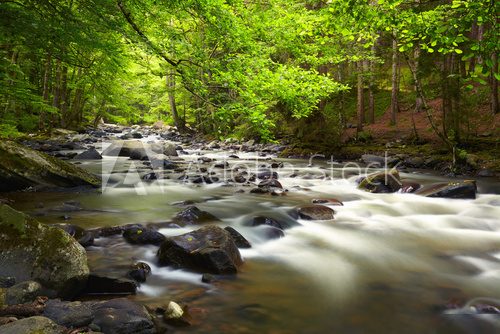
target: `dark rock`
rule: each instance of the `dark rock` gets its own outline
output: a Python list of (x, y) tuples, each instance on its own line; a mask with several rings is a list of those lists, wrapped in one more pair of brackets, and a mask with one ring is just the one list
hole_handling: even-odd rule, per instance
[(201, 210), (195, 206), (190, 206), (180, 212), (173, 218), (173, 222), (178, 224), (182, 226), (187, 225), (202, 224), (200, 223), (215, 222), (220, 221), (218, 218), (208, 212)]
[(84, 230), (84, 229), (78, 226), (70, 224), (55, 224), (57, 225), (52, 225), (59, 228), (63, 230), (70, 235), (75, 239), (84, 247), (88, 247), (94, 244), (94, 237), (92, 233)]
[(268, 170), (263, 170), (265, 171), (259, 171), (257, 175), (257, 178), (261, 180), (270, 179), (278, 179), (278, 174), (279, 173)]
[(283, 224), (272, 218), (268, 217), (260, 216), (255, 216), (249, 225), (252, 226), (259, 226), (264, 225), (273, 227), (281, 230), (285, 229), (289, 227), (288, 225), (283, 223)]
[(168, 238), (161, 246), (158, 252), (159, 263), (162, 265), (172, 266), (178, 268), (185, 268), (197, 271), (206, 272), (216, 274), (235, 274), (238, 267), (242, 262), (240, 254), (229, 232), (215, 225), (210, 225), (188, 233), (174, 237)]
[(309, 220), (330, 220), (334, 219), (334, 215), (335, 211), (327, 206), (321, 205), (308, 205), (297, 208), (297, 214), (300, 219)]
[(79, 301), (71, 302), (56, 299), (54, 300), (47, 300), (45, 310), (44, 308), (43, 316), (47, 317), (59, 325), (70, 328), (79, 328), (88, 326), (93, 321), (94, 317), (92, 314), (91, 306), (87, 303)]
[(208, 273), (204, 273), (202, 276), (201, 281), (204, 283), (212, 283), (217, 280), (216, 279), (214, 275)]
[(243, 237), (240, 233), (233, 228), (229, 226), (228, 226), (224, 228), (224, 229), (229, 232), (235, 244), (238, 248), (251, 248), (251, 245), (247, 239)]
[(9, 288), (15, 285), (16, 283), (16, 281), (14, 277), (0, 277), (0, 288)]
[(23, 190), (29, 187), (37, 187), (41, 186), (56, 187), (62, 187), (91, 186), (97, 187), (101, 185), (101, 180), (88, 172), (73, 165), (29, 148), (10, 141), (2, 140), (0, 143), (0, 192), (7, 191)]
[(278, 239), (284, 237), (285, 235), (284, 231), (280, 229), (274, 227), (266, 226), (264, 230), (265, 236), (269, 239)]
[(333, 198), (320, 198), (316, 199), (313, 199), (311, 202), (314, 204), (327, 204), (332, 205), (343, 206), (343, 204), (340, 200)]
[(156, 159), (151, 159), (151, 167), (154, 169), (159, 169), (172, 170), (177, 168), (177, 165), (173, 162), (169, 160), (163, 159), (158, 159), (154, 158)]
[(273, 162), (271, 165), (271, 167), (275, 169), (278, 168), (282, 168), (284, 166), (283, 162)]
[(145, 282), (147, 278), (151, 273), (151, 268), (147, 263), (141, 262), (137, 262), (139, 263), (134, 264), (127, 274), (127, 276), (138, 282)]
[(133, 132), (132, 134), (131, 132), (132, 138), (136, 139), (140, 139), (144, 137), (143, 136), (141, 133), (137, 132)]
[(0, 333), (5, 334), (64, 334), (67, 332), (66, 328), (60, 326), (55, 323), (51, 320), (45, 317), (38, 316), (34, 316), (9, 323), (0, 327)]
[(6, 304), (11, 305), (23, 304), (32, 302), (39, 296), (43, 295), (43, 288), (38, 282), (32, 281), (26, 281), (15, 285), (7, 289), (5, 293), (5, 300)]
[(143, 306), (141, 306), (125, 298), (120, 298), (94, 304), (92, 307), (92, 312), (94, 319), (91, 325), (96, 325), (104, 334), (152, 334), (156, 332), (151, 317)]
[(239, 159), (239, 156), (232, 154), (228, 156), (230, 157), (228, 158)]
[(454, 182), (433, 184), (428, 186), (425, 186), (415, 192), (417, 194), (428, 197), (441, 197), (445, 198), (466, 199), (475, 199), (477, 191), (476, 182), (472, 180), (467, 180), (460, 182)]
[(92, 231), (96, 237), (108, 237), (116, 235), (121, 235), (126, 227), (127, 226), (112, 226), (110, 227), (103, 227)]
[(198, 161), (201, 161), (203, 163), (208, 163), (213, 161), (214, 160), (208, 157), (202, 156), (204, 157), (200, 157), (199, 156)]
[(84, 294), (91, 295), (97, 294), (112, 295), (128, 295), (135, 294), (137, 289), (137, 284), (132, 280), (124, 278), (115, 278), (102, 276), (100, 275), (90, 274), (88, 280), (87, 285), (83, 292)]
[(102, 153), (103, 156), (119, 156), (130, 157), (131, 152), (134, 150), (141, 149), (145, 150), (146, 145), (140, 141), (114, 141), (110, 146), (105, 149)]
[(142, 177), (143, 180), (148, 181), (153, 181), (158, 179), (158, 174), (154, 172), (150, 172), (152, 173), (148, 173), (143, 176)]
[(135, 160), (146, 160), (148, 159), (148, 155), (145, 149), (143, 148), (135, 148), (131, 150), (129, 154), (130, 159)]
[(227, 167), (229, 167), (229, 163), (226, 161), (224, 162), (217, 162), (212, 166), (215, 168), (219, 168), (223, 169)]
[(271, 192), (272, 191), (268, 188), (254, 188), (250, 190), (250, 193), (259, 194), (267, 194)]
[(276, 179), (272, 178), (274, 179), (268, 179), (261, 181), (258, 185), (259, 188), (278, 188), (283, 189), (283, 187), (280, 182)]
[(102, 159), (102, 157), (100, 153), (94, 148), (91, 148), (75, 156), (74, 159), (79, 160), (98, 160)]
[(158, 245), (162, 243), (165, 239), (164, 235), (150, 228), (142, 227), (129, 227), (124, 230), (123, 236), (129, 243), (134, 244), (147, 244)]
[(409, 167), (416, 168), (421, 168), (425, 167), (425, 161), (423, 158), (419, 157), (411, 157), (405, 160), (405, 165)]
[(402, 185), (400, 177), (398, 171), (395, 169), (390, 169), (392, 170), (374, 173), (367, 176), (359, 184), (358, 188), (363, 190), (375, 193), (390, 193), (398, 191)]
[(45, 225), (26, 215), (13, 209), (6, 205), (0, 204), (0, 276), (10, 276), (15, 278), (17, 282), (36, 280), (46, 288), (55, 291), (59, 296), (70, 297), (77, 293), (85, 284), (89, 271), (87, 264), (87, 257), (84, 248), (65, 232), (58, 228)]
[(214, 176), (197, 176), (199, 177), (195, 177), (192, 182), (195, 184), (200, 184), (204, 183), (207, 184), (211, 184), (215, 182), (219, 181), (219, 178)]
[(412, 193), (416, 191), (422, 187), (419, 183), (407, 181), (402, 181), (402, 188), (399, 190), (403, 193)]

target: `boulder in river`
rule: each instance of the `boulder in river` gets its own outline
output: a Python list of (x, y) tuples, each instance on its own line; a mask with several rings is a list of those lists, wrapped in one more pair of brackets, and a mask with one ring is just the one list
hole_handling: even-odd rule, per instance
[(137, 289), (137, 284), (132, 280), (124, 278), (117, 278), (104, 276), (95, 274), (91, 274), (88, 279), (87, 286), (83, 292), (85, 294), (92, 295), (96, 294), (103, 295), (128, 295), (135, 294)]
[(142, 306), (126, 298), (120, 298), (91, 304), (93, 318), (92, 323), (88, 326), (91, 328), (99, 328), (99, 331), (103, 333), (118, 334), (151, 334), (156, 333), (153, 322), (145, 307)]
[(395, 168), (387, 171), (378, 172), (370, 174), (363, 179), (359, 184), (358, 188), (363, 190), (375, 193), (392, 193), (397, 191), (402, 188), (402, 184), (399, 173)]
[(127, 276), (138, 282), (145, 282), (147, 278), (151, 273), (151, 268), (147, 263), (143, 262), (136, 262), (130, 269), (127, 274)]
[(150, 228), (137, 226), (133, 226), (125, 229), (123, 233), (123, 237), (131, 244), (146, 244), (159, 245), (165, 240), (165, 236), (159, 232)]
[(298, 218), (306, 220), (330, 220), (334, 219), (334, 215), (335, 211), (327, 206), (321, 205), (307, 205), (296, 208)]
[(78, 328), (88, 326), (92, 321), (94, 317), (92, 314), (91, 305), (87, 302), (76, 301), (72, 302), (62, 301), (58, 299), (54, 299), (52, 300), (48, 300), (42, 315), (50, 319), (59, 325), (67, 327)]
[(220, 221), (218, 218), (208, 212), (200, 210), (197, 206), (190, 206), (185, 209), (177, 214), (173, 219), (173, 222), (181, 226), (190, 225), (200, 224), (210, 222), (215, 222)]
[(0, 191), (11, 191), (22, 190), (31, 187), (43, 186), (50, 187), (68, 187), (83, 186), (87, 185), (97, 187), (101, 185), (101, 180), (94, 175), (78, 167), (27, 147), (10, 141), (0, 141)]
[(242, 259), (238, 249), (233, 240), (229, 232), (215, 225), (209, 225), (188, 233), (173, 237), (167, 238), (158, 251), (159, 264), (164, 265), (189, 269), (205, 273), (222, 274), (236, 274), (238, 266), (242, 264)]
[(75, 156), (73, 159), (78, 160), (98, 160), (102, 159), (102, 157), (100, 153), (94, 148), (91, 148)]
[(428, 197), (441, 197), (445, 198), (466, 199), (476, 199), (477, 188), (475, 180), (466, 180), (464, 181), (458, 182), (438, 183), (423, 187), (414, 193), (417, 194)]
[(251, 245), (247, 239), (241, 235), (238, 231), (233, 228), (229, 226), (228, 226), (224, 228), (224, 229), (229, 232), (235, 244), (238, 248), (251, 248)]
[(89, 271), (85, 249), (73, 238), (61, 229), (42, 224), (34, 219), (3, 204), (0, 204), (0, 276), (7, 276), (14, 277), (18, 283), (28, 280), (34, 280), (40, 283), (45, 288), (52, 290), (58, 295), (64, 297), (70, 297), (76, 294), (85, 286)]

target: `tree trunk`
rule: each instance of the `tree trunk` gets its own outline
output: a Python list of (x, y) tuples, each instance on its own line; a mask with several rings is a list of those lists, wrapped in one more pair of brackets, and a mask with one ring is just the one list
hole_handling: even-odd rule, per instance
[(184, 124), (183, 122), (178, 115), (178, 114), (175, 97), (175, 90), (176, 86), (175, 77), (175, 72), (176, 71), (172, 70), (167, 74), (166, 79), (166, 80), (168, 91), (168, 95), (170, 108), (174, 122), (175, 126), (181, 133), (184, 129)]
[(499, 72), (498, 71), (498, 55), (495, 51), (492, 56), (492, 65), (490, 77), (490, 82), (491, 92), (490, 90), (491, 110), (493, 115), (499, 113), (499, 104), (498, 85), (498, 81), (495, 76), (494, 74)]
[(357, 131), (358, 133), (362, 131), (363, 131), (363, 124), (365, 116), (364, 96), (363, 77), (363, 62), (359, 61), (357, 65), (358, 69), (357, 80)]
[[(369, 84), (368, 86), (369, 90), (368, 111), (368, 117), (367, 119), (369, 124), (374, 124), (375, 120), (375, 86), (374, 82), (375, 80), (374, 76), (375, 72), (375, 67), (374, 60), (370, 60), (369, 65), (369, 70), (370, 74), (369, 79)], [(372, 53), (374, 57), (376, 51), (375, 46), (374, 44), (372, 47)]]
[(56, 69), (55, 82), (53, 88), (53, 101), (52, 106), (56, 108), (60, 109), (60, 97), (61, 83), (62, 71), (61, 60), (57, 58), (56, 65)]
[(67, 74), (68, 70), (67, 66), (63, 66), (62, 69), (62, 73), (60, 93), (60, 102), (61, 120), (61, 124), (62, 128), (66, 128), (67, 124), (66, 124), (65, 120), (67, 113), (68, 106), (67, 101)]
[[(417, 86), (415, 82), (414, 84), (414, 90), (416, 95), (415, 102), (415, 110), (414, 108), (415, 113), (420, 113), (423, 109), (423, 102), (421, 97), (417, 92)], [(420, 47), (417, 46), (414, 51), (414, 61), (417, 77), (420, 77), (420, 51), (421, 53)]]
[(441, 87), (442, 93), (442, 130), (445, 135), (448, 136), (448, 130), (449, 128), (452, 110), (452, 105), (450, 87), (449, 77), (451, 68), (451, 61), (450, 63), (451, 58), (448, 54), (443, 56), (442, 71)]
[(399, 67), (397, 43), (396, 39), (393, 39), (392, 46), (392, 78), (391, 80), (392, 84), (391, 95), (391, 117), (390, 124), (395, 126), (396, 122), (396, 114), (399, 108), (398, 103), (399, 79), (398, 73)]
[[(52, 61), (50, 52), (48, 52), (46, 58), (44, 69), (43, 88), (42, 95), (44, 102), (45, 100), (48, 105), (49, 99), (49, 87), (51, 75), (51, 65)], [(41, 111), (39, 121), (39, 129), (41, 130), (45, 128), (46, 116), (44, 111)]]

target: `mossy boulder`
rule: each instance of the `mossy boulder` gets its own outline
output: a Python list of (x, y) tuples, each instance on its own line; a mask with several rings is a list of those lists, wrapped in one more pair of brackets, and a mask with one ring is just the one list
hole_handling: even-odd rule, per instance
[(37, 187), (41, 186), (52, 187), (68, 187), (83, 186), (87, 185), (97, 187), (101, 185), (101, 180), (94, 175), (74, 165), (29, 148), (11, 141), (0, 141), (0, 191), (9, 191), (22, 190), (29, 187)]
[(89, 273), (86, 253), (83, 247), (72, 237), (61, 229), (42, 224), (31, 217), (19, 212), (4, 204), (0, 204), (0, 276), (10, 276), (15, 278), (17, 282), (32, 280), (39, 282), (45, 288), (62, 297), (70, 297), (76, 294), (85, 286)]
[(58, 325), (51, 320), (45, 317), (38, 316), (34, 316), (9, 323), (0, 327), (0, 333), (5, 334), (63, 334), (68, 332), (65, 328)]
[(401, 180), (398, 170), (394, 169), (374, 173), (370, 174), (363, 179), (359, 184), (358, 188), (369, 192), (376, 193), (392, 193), (397, 191), (402, 188), (402, 184)]

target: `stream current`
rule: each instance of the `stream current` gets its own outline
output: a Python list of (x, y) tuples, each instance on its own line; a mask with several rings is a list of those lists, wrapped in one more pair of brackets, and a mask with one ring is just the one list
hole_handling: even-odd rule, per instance
[[(130, 159), (104, 156), (104, 160), (84, 161), (80, 166), (103, 176), (107, 184), (103, 192), (39, 192), (10, 194), (16, 208), (36, 216), (44, 223), (62, 223), (65, 214), (71, 217), (68, 222), (86, 229), (135, 223), (143, 224), (167, 222), (184, 208), (176, 204), (188, 200), (222, 220), (220, 226), (232, 226), (250, 241), (252, 248), (240, 250), (245, 262), (236, 277), (223, 277), (215, 284), (201, 283), (201, 274), (157, 266), (155, 246), (130, 245), (120, 236), (99, 239), (87, 249), (91, 271), (108, 275), (122, 276), (133, 261), (147, 261), (153, 273), (131, 299), (148, 304), (163, 304), (171, 300), (188, 304), (195, 325), (175, 332), (204, 333), (384, 333), (500, 333), (500, 317), (496, 315), (472, 315), (465, 309), (445, 313), (442, 308), (449, 303), (463, 304), (478, 297), (500, 299), (500, 182), (489, 179), (478, 180), (478, 195), (476, 200), (429, 198), (411, 194), (374, 194), (357, 189), (356, 179), (366, 170), (320, 160), (306, 161), (272, 158), (285, 164), (278, 169), (279, 181), (288, 191), (283, 197), (248, 193), (254, 187), (218, 182), (211, 184), (194, 184), (173, 178), (137, 184), (147, 171), (141, 163)], [(178, 158), (195, 165), (201, 154), (219, 161), (228, 160), (229, 166), (244, 165), (254, 172), (269, 161), (255, 152), (206, 151), (188, 150)], [(335, 219), (330, 221), (295, 220), (287, 213), (296, 206), (309, 204), (315, 198), (335, 198), (343, 202), (344, 206), (329, 206), (335, 210)], [(246, 226), (254, 216), (268, 216), (293, 225), (282, 238), (269, 240), (263, 228)], [(421, 171), (402, 171), (402, 178), (423, 184), (450, 180)], [(161, 228), (160, 232), (167, 236), (174, 236), (199, 228), (199, 225), (180, 228)], [(61, 203), (72, 200), (79, 202), (82, 210), (65, 213)], [(226, 157), (236, 153), (240, 159)]]

